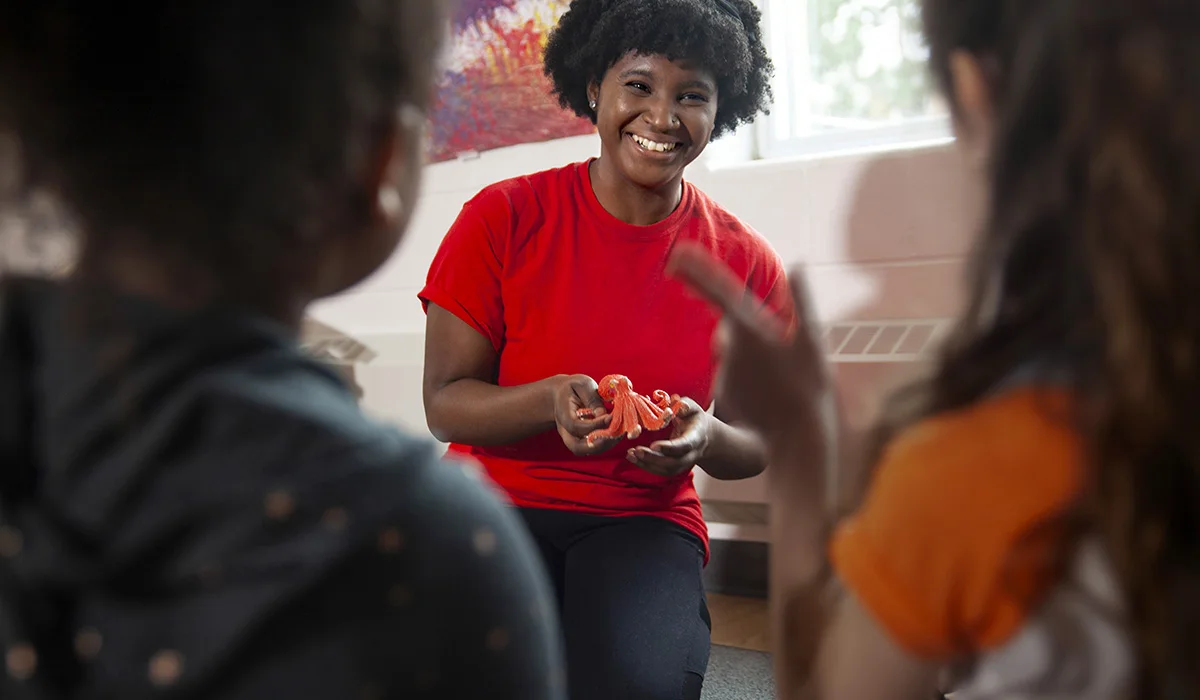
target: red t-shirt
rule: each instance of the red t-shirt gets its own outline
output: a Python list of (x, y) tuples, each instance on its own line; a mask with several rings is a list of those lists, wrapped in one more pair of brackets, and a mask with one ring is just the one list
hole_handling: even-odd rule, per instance
[[(665, 264), (678, 241), (699, 241), (747, 282), (748, 287), (781, 315), (790, 313), (790, 295), (780, 258), (763, 238), (687, 182), (680, 205), (667, 219), (649, 226), (632, 226), (612, 216), (598, 201), (591, 186), (587, 162), (507, 180), (487, 187), (465, 204), (434, 259), (419, 299), (446, 309), (487, 337), (499, 354), (499, 386), (524, 385), (556, 374), (627, 375), (640, 394), (659, 390), (690, 397), (702, 406), (710, 406), (716, 361), (712, 342), (719, 313), (665, 271)], [(668, 519), (696, 534), (707, 545), (707, 531), (691, 473), (669, 478), (648, 473), (624, 459), (628, 442), (596, 457), (573, 456), (554, 430), (504, 447), (451, 446), (451, 450), (472, 455), (517, 506), (558, 509), (609, 516), (652, 515)], [(633, 445), (669, 438), (670, 430), (644, 433)]]

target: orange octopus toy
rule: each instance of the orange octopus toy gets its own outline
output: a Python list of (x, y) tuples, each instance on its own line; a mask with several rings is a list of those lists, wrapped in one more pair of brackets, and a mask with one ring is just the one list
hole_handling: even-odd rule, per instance
[[(631, 380), (623, 375), (608, 375), (599, 382), (598, 393), (604, 401), (612, 406), (611, 412), (612, 420), (607, 428), (595, 431), (588, 435), (587, 444), (591, 447), (598, 438), (617, 438), (623, 435), (628, 439), (635, 439), (641, 435), (643, 429), (651, 431), (661, 430), (669, 425), (677, 413), (681, 404), (680, 397), (668, 395), (665, 391), (657, 390), (649, 397), (634, 392)], [(579, 409), (580, 418), (590, 418), (594, 415), (590, 409)]]

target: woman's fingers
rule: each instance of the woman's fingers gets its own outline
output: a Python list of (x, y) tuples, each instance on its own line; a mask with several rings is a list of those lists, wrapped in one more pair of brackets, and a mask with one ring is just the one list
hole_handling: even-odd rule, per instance
[(590, 454), (596, 454), (604, 452), (610, 449), (622, 440), (624, 436), (616, 436), (612, 437), (602, 436), (595, 439), (590, 447)]
[(581, 418), (577, 416), (565, 416), (560, 419), (559, 424), (572, 436), (579, 439), (585, 439), (588, 435), (597, 430), (601, 430), (607, 427), (611, 421), (611, 415), (606, 414), (595, 418)]
[(608, 410), (602, 406), (597, 408), (578, 408), (576, 411), (576, 417), (581, 420), (591, 420), (605, 418), (608, 414)]
[(568, 379), (560, 390), (560, 394), (556, 398), (556, 420), (561, 430), (576, 439), (585, 439), (590, 433), (607, 427), (612, 419), (598, 393), (598, 386), (594, 380), (585, 375), (576, 375)]
[(572, 437), (567, 444), (568, 449), (574, 454), (578, 456), (589, 456), (602, 453), (612, 448), (622, 438), (599, 437), (589, 445), (587, 437), (579, 438)]
[(649, 452), (660, 454), (668, 458), (676, 459), (680, 458), (693, 451), (696, 447), (694, 438), (686, 435), (680, 438), (660, 441), (651, 444), (648, 449)]
[(664, 476), (674, 476), (694, 467), (698, 459), (694, 451), (687, 451), (678, 456), (671, 456), (646, 447), (637, 447), (628, 451), (627, 457), (628, 461), (649, 472)]

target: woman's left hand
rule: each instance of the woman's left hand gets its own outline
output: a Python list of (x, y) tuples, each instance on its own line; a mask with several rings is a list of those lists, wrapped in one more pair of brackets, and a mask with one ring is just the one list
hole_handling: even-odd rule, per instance
[(679, 408), (671, 423), (672, 435), (671, 439), (654, 442), (650, 445), (631, 448), (627, 451), (627, 459), (637, 466), (651, 473), (663, 476), (677, 476), (690, 470), (700, 462), (709, 446), (713, 417), (705, 411), (692, 399), (673, 397), (673, 404), (678, 402)]

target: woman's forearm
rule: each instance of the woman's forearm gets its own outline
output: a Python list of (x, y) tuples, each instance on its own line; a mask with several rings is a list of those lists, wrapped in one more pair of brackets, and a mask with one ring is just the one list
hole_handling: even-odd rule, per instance
[(736, 480), (754, 477), (763, 472), (767, 464), (767, 450), (765, 445), (756, 434), (748, 430), (725, 423), (717, 418), (713, 418), (708, 447), (698, 466), (714, 478), (721, 480)]
[(509, 444), (555, 428), (554, 409), (554, 396), (560, 377), (552, 377), (532, 383), (509, 387), (502, 387), (476, 379), (466, 378), (451, 382), (433, 392), (426, 403), (426, 417), (431, 432), (439, 441), (475, 446), (492, 446)]

